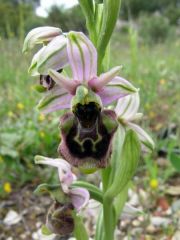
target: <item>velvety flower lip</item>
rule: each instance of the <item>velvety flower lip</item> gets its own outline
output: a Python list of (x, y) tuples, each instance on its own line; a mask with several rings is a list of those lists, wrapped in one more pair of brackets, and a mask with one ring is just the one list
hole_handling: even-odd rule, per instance
[[(74, 32), (72, 31), (66, 34), (67, 42), (67, 54), (68, 62), (72, 71), (72, 79), (63, 75), (63, 74), (57, 72), (56, 69), (50, 68), (48, 69), (48, 73), (53, 80), (62, 88), (66, 90), (66, 94), (72, 97), (76, 94), (76, 90), (79, 85), (83, 85), (96, 93), (101, 99), (103, 107), (111, 103), (118, 100), (118, 99), (135, 92), (138, 90), (131, 83), (126, 80), (122, 78), (117, 76), (122, 66), (118, 66), (113, 68), (107, 72), (97, 76), (97, 53), (96, 49), (92, 43), (83, 33), (79, 32)], [(44, 107), (43, 111), (48, 112), (48, 113), (52, 111), (62, 109), (61, 105), (61, 96), (59, 96), (59, 107), (55, 108), (51, 108), (52, 101), (58, 101), (57, 98), (53, 99), (53, 92), (49, 92), (48, 96), (50, 100)], [(66, 100), (69, 101), (69, 98)]]
[[(112, 141), (114, 134), (117, 129), (118, 125), (117, 118), (115, 112), (111, 110), (102, 110), (101, 112), (97, 112), (97, 115), (90, 112), (90, 116), (84, 117), (84, 121), (93, 121), (94, 124), (90, 124), (89, 127), (83, 125), (78, 119), (74, 113), (68, 112), (61, 117), (60, 120), (61, 138), (61, 142), (58, 149), (61, 156), (69, 162), (73, 166), (91, 170), (91, 169), (104, 168), (108, 166), (109, 162), (109, 158), (111, 153), (112, 147)], [(88, 112), (85, 112), (85, 115), (88, 115)]]
[(139, 92), (132, 94), (118, 100), (117, 107), (116, 105), (115, 111), (118, 117), (120, 124), (122, 124), (122, 126), (126, 126), (130, 128), (136, 132), (144, 148), (152, 151), (154, 148), (154, 143), (152, 139), (141, 127), (134, 123), (132, 122), (142, 117), (142, 114), (138, 112), (139, 107), (140, 103)]
[(84, 207), (85, 207), (89, 200), (89, 197), (90, 199), (89, 193), (86, 189), (77, 187), (78, 188), (71, 188), (71, 184), (76, 180), (76, 176), (72, 173), (71, 169), (71, 165), (66, 161), (63, 159), (57, 158), (59, 159), (54, 159), (46, 157), (40, 156), (36, 156), (35, 159), (35, 163), (38, 164), (42, 164), (49, 165), (53, 167), (57, 167), (58, 169), (59, 181), (60, 179), (61, 186), (64, 192), (65, 193), (69, 195), (71, 199), (73, 205), (76, 210), (79, 211)]

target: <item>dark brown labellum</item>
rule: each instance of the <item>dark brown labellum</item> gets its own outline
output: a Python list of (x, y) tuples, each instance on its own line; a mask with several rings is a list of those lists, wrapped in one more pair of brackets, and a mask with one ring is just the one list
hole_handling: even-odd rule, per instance
[(116, 130), (118, 125), (114, 111), (109, 110), (105, 110), (101, 112), (92, 105), (90, 104), (86, 110), (85, 107), (87, 106), (82, 106), (75, 115), (72, 113), (66, 113), (60, 120), (61, 133), (62, 139), (61, 143), (59, 147), (60, 154), (71, 164), (75, 166), (80, 166), (90, 168), (98, 167), (102, 168), (107, 166), (109, 157), (111, 152), (112, 138)]

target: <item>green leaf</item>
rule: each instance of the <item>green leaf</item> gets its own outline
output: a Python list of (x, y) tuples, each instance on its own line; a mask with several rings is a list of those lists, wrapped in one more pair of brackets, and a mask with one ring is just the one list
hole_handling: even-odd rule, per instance
[(115, 176), (116, 176), (116, 171), (119, 165), (121, 154), (122, 148), (125, 138), (125, 130), (120, 124), (118, 128), (118, 129), (115, 134), (113, 142), (113, 146), (111, 160), (111, 172), (109, 180), (109, 184), (112, 184), (113, 181)]
[(82, 218), (75, 213), (74, 212), (73, 216), (75, 224), (74, 232), (74, 236), (76, 239), (77, 240), (88, 240), (89, 238), (87, 232), (83, 223)]
[(180, 155), (178, 155), (175, 153), (171, 152), (169, 158), (171, 163), (176, 170), (180, 172)]
[(99, 213), (98, 219), (97, 220), (96, 229), (95, 240), (98, 240), (103, 239), (104, 230), (103, 229), (103, 209), (101, 209)]
[(118, 19), (121, 2), (121, 0), (104, 0), (103, 20), (102, 23), (101, 31), (97, 34), (99, 35), (97, 48), (98, 50), (98, 59), (99, 72), (100, 74), (101, 70), (102, 61), (105, 55), (106, 49), (110, 40), (112, 34), (116, 24), (117, 19)]
[(48, 236), (52, 234), (52, 232), (48, 229), (46, 225), (42, 225), (41, 230), (42, 234)]
[(87, 29), (88, 29), (91, 40), (95, 43), (95, 34), (96, 36), (95, 29), (94, 12), (93, 1), (91, 0), (79, 0), (79, 3), (81, 7), (83, 12), (86, 19), (86, 21)]
[(123, 144), (121, 156), (117, 156), (118, 159), (116, 159), (117, 163), (116, 167), (116, 171), (114, 174), (114, 179), (111, 186), (109, 188), (106, 193), (106, 195), (110, 198), (112, 198), (118, 195), (132, 178), (136, 170), (140, 156), (140, 143), (136, 133), (131, 130), (128, 130)]
[(129, 185), (128, 183), (118, 195), (115, 199), (114, 204), (115, 211), (116, 215), (116, 222), (117, 222), (122, 212), (124, 206), (126, 202), (128, 195), (128, 191)]
[(34, 85), (33, 88), (34, 90), (40, 93), (45, 92), (47, 91), (45, 87), (41, 85)]
[(62, 188), (61, 188), (60, 184), (52, 185), (44, 183), (39, 185), (38, 185), (34, 192), (34, 194), (40, 195), (41, 194), (48, 194), (46, 193), (50, 194), (51, 198), (56, 201), (63, 204), (64, 203), (66, 203), (70, 201), (69, 196), (63, 192)]
[(75, 188), (76, 187), (81, 187), (87, 189), (89, 191), (90, 195), (91, 198), (96, 200), (97, 201), (101, 203), (103, 203), (103, 196), (101, 190), (97, 187), (96, 186), (86, 182), (81, 181), (78, 181), (74, 182), (71, 186)]

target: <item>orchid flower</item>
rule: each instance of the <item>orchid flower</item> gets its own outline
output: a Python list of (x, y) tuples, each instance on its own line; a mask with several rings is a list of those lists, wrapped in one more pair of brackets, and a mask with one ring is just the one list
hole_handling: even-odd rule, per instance
[[(42, 99), (39, 103), (38, 107), (43, 113), (47, 113), (63, 109), (71, 109), (71, 112), (62, 117), (60, 121), (60, 126), (62, 135), (61, 142), (59, 149), (60, 154), (69, 162), (74, 166), (90, 169), (99, 167), (102, 168), (107, 166), (109, 157), (111, 152), (112, 139), (118, 125), (116, 120), (116, 116), (112, 110), (103, 110), (103, 108), (124, 97), (137, 91), (137, 90), (133, 85), (123, 78), (117, 76), (121, 67), (116, 67), (97, 77), (97, 53), (96, 49), (92, 43), (83, 33), (77, 32), (69, 32), (66, 36), (66, 47), (68, 62), (72, 70), (72, 79), (60, 73), (54, 68), (49, 67), (54, 64), (53, 59), (48, 62), (48, 65), (44, 65), (45, 61), (35, 55), (36, 60), (39, 67), (38, 69), (44, 69), (44, 73), (47, 74), (46, 77), (47, 91)], [(57, 37), (48, 44), (43, 51), (43, 59), (49, 58), (45, 56), (51, 56), (54, 51), (52, 46), (54, 40), (61, 37)], [(59, 63), (64, 62), (64, 58), (56, 58), (58, 64)], [(53, 85), (51, 81), (56, 82)], [(59, 64), (57, 68), (61, 68)]]
[(124, 97), (124, 98), (119, 99), (115, 109), (116, 115), (117, 113), (118, 119), (119, 121), (122, 126), (130, 128), (135, 131), (140, 140), (142, 144), (142, 147), (146, 149), (153, 150), (154, 148), (154, 143), (150, 136), (139, 126), (136, 124), (132, 122), (142, 117), (142, 113), (138, 113), (138, 111), (140, 103), (139, 92), (132, 94)]
[(39, 27), (34, 29), (29, 32), (25, 39), (23, 47), (23, 53), (27, 52), (33, 48), (38, 44), (43, 44), (42, 48), (35, 54), (32, 60), (31, 64), (29, 68), (29, 72), (32, 76), (47, 75), (48, 73), (48, 69), (51, 68), (55, 70), (59, 70), (65, 67), (68, 63), (66, 47), (67, 40), (65, 36), (62, 32), (61, 29), (53, 27), (45, 26), (47, 27)]
[[(51, 63), (50, 65), (45, 67), (46, 69), (45, 73), (49, 75), (56, 83), (56, 88), (48, 91), (38, 105), (38, 109), (45, 113), (63, 109), (71, 108), (71, 101), (76, 94), (78, 87), (82, 86), (87, 95), (89, 92), (93, 92), (100, 100), (102, 106), (106, 106), (129, 94), (136, 92), (137, 90), (131, 83), (121, 77), (117, 76), (121, 68), (120, 66), (113, 68), (107, 72), (97, 76), (97, 53), (96, 49), (92, 43), (83, 33), (79, 32), (71, 32), (66, 35), (67, 53), (68, 62), (72, 70), (72, 79), (56, 71), (57, 69), (50, 67)], [(40, 56), (37, 62), (38, 62), (37, 66), (43, 65)], [(59, 59), (59, 65), (62, 60), (64, 65), (64, 58)], [(53, 49), (50, 50), (50, 42), (49, 47), (49, 51), (53, 52)], [(47, 50), (46, 54), (42, 53), (45, 55), (49, 55)], [(57, 67), (60, 68), (60, 65)]]
[(71, 188), (71, 184), (76, 180), (76, 176), (72, 173), (71, 169), (71, 165), (66, 161), (62, 159), (54, 159), (46, 157), (40, 156), (36, 156), (35, 158), (35, 162), (36, 164), (40, 164), (49, 165), (53, 167), (57, 167), (58, 169), (58, 173), (60, 182), (63, 192), (69, 196), (71, 200), (71, 202), (74, 207), (78, 212), (83, 208), (85, 207), (89, 200), (89, 193), (86, 189), (77, 187), (75, 188)]

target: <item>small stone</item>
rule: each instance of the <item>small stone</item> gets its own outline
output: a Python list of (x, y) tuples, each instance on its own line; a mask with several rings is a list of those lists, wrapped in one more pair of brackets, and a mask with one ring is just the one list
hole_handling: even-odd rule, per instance
[(179, 196), (180, 194), (180, 186), (168, 186), (166, 189), (166, 193), (173, 196)]
[(27, 235), (23, 233), (23, 234), (20, 235), (20, 239), (27, 239)]
[(159, 217), (151, 217), (151, 224), (157, 227), (164, 226), (162, 227), (167, 227), (168, 225), (169, 223), (170, 225), (171, 220), (167, 218)]
[(144, 215), (143, 217), (142, 215), (138, 217), (138, 219), (140, 222), (144, 222), (145, 218), (144, 220)]
[(180, 210), (180, 200), (176, 200), (178, 201), (173, 202), (172, 207), (171, 207), (173, 212), (176, 212)]
[(134, 227), (131, 231), (131, 234), (135, 236), (141, 234), (143, 231), (143, 229), (139, 227), (135, 228)]
[(133, 226), (136, 227), (140, 226), (140, 221), (136, 220), (135, 219), (132, 223)]
[(154, 234), (157, 230), (151, 223), (146, 229), (147, 233), (152, 234)]
[(36, 228), (40, 228), (42, 224), (41, 222), (37, 222), (36, 224)]
[(153, 238), (149, 235), (145, 235), (145, 238), (143, 239), (148, 240), (153, 240)]
[(139, 189), (139, 194), (140, 198), (144, 201), (148, 199), (148, 195), (143, 189)]
[(21, 217), (18, 213), (13, 210), (10, 210), (5, 217), (3, 221), (4, 224), (9, 226), (14, 225), (20, 222), (22, 218)]
[(139, 199), (138, 194), (130, 189), (128, 192), (128, 193), (130, 200), (128, 202), (130, 205), (135, 206), (139, 205)]
[(172, 238), (172, 240), (179, 240), (180, 238), (180, 231), (177, 231)]
[(130, 221), (128, 220), (124, 220), (120, 222), (120, 226), (123, 230), (124, 229), (130, 224)]

